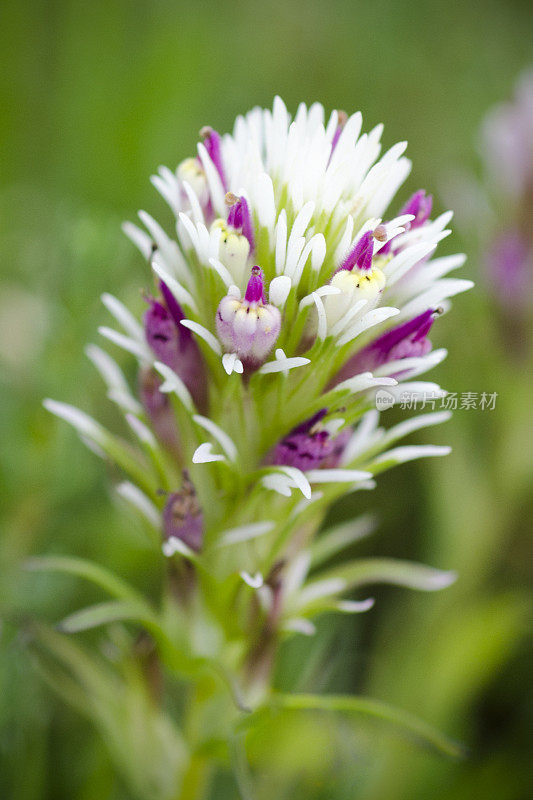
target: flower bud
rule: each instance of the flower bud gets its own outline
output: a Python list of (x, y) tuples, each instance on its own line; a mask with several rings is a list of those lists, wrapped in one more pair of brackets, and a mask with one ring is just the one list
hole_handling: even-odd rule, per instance
[(164, 539), (167, 543), (172, 539), (178, 539), (185, 543), (191, 549), (198, 552), (201, 548), (203, 540), (204, 526), (203, 514), (199, 504), (195, 488), (185, 472), (182, 485), (180, 490), (169, 495), (162, 513)]
[(373, 233), (369, 231), (362, 236), (348, 254), (329, 283), (340, 290), (340, 294), (328, 295), (325, 299), (324, 303), (329, 327), (333, 326), (355, 303), (362, 299), (367, 300), (367, 311), (376, 304), (385, 285), (385, 276), (379, 268), (372, 266), (374, 240)]
[[(384, 364), (412, 357), (419, 357), (428, 353), (432, 347), (431, 341), (427, 337), (433, 323), (436, 313), (430, 309), (411, 320), (396, 327), (385, 333), (358, 352), (349, 360), (335, 378), (331, 385), (331, 387), (362, 372), (373, 371)], [(403, 373), (397, 372), (391, 377), (397, 377)]]
[(340, 137), (348, 120), (348, 114), (343, 110), (339, 110), (337, 113), (337, 126), (332, 140), (330, 160), (337, 145)]
[(171, 368), (181, 379), (188, 389), (195, 403), (200, 410), (204, 410), (207, 403), (207, 387), (205, 370), (199, 349), (190, 331), (180, 324), (185, 315), (168, 287), (161, 280), (160, 285), (162, 296), (161, 300), (149, 299), (150, 307), (143, 317), (146, 340), (157, 358)]
[(246, 370), (251, 371), (257, 369), (265, 362), (279, 335), (281, 324), (281, 315), (276, 307), (266, 302), (262, 271), (258, 266), (254, 266), (246, 291), (245, 298), (240, 299), (232, 295), (225, 296), (221, 301), (217, 310), (216, 323), (218, 336), (227, 352), (236, 353)]
[(175, 455), (179, 455), (179, 435), (175, 415), (168, 396), (160, 391), (161, 379), (151, 367), (145, 367), (139, 372), (138, 385), (139, 397), (146, 413), (149, 418), (156, 436), (169, 451)]
[(218, 132), (209, 126), (205, 126), (200, 130), (200, 135), (203, 139), (203, 143), (220, 177), (224, 189), (227, 190), (227, 183), (223, 163), (221, 145), (221, 138)]
[(211, 228), (220, 228), (221, 232), (219, 247), (219, 259), (229, 271), (236, 285), (242, 287), (246, 270), (250, 248), (250, 244), (246, 236), (232, 228), (227, 222), (222, 219), (216, 219)]
[(406, 224), (406, 230), (421, 227), (429, 218), (431, 213), (433, 200), (432, 195), (427, 195), (424, 189), (416, 191), (403, 207), (400, 212), (400, 216), (406, 214), (411, 214), (415, 217), (411, 222)]
[(509, 229), (498, 236), (491, 244), (486, 256), (487, 275), (490, 282), (490, 287), (500, 306), (508, 311), (523, 313), (526, 307), (531, 303), (533, 267), (533, 252), (526, 237), (518, 229)]
[(254, 231), (251, 215), (248, 204), (245, 197), (238, 197), (229, 191), (225, 198), (226, 203), (229, 207), (228, 218), (228, 225), (245, 236), (249, 242), (250, 248), (250, 252), (253, 252), (255, 248)]
[(224, 199), (229, 207), (227, 223), (224, 219), (216, 219), (211, 228), (219, 228), (221, 232), (219, 248), (219, 259), (229, 271), (236, 285), (242, 287), (249, 255), (254, 252), (255, 245), (253, 225), (247, 201), (244, 197), (238, 197), (229, 191)]
[(210, 198), (208, 186), (205, 173), (199, 158), (188, 158), (181, 162), (177, 169), (177, 176), (179, 180), (187, 182), (191, 187), (193, 191), (197, 196), (200, 204), (203, 208), (207, 208), (210, 202)]
[(337, 466), (347, 441), (350, 437), (351, 431), (347, 429), (336, 436), (332, 437), (326, 428), (321, 426), (321, 421), (327, 413), (327, 409), (322, 409), (311, 418), (292, 430), (290, 434), (277, 444), (269, 460), (271, 464), (295, 467), (303, 471), (325, 467), (331, 468)]

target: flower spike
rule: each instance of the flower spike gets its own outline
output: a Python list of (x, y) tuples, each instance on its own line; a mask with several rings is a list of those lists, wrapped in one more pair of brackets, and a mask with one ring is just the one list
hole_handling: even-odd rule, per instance
[[(118, 328), (101, 327), (102, 335), (139, 362), (138, 385), (131, 388), (117, 364), (97, 347), (88, 351), (106, 382), (109, 399), (125, 414), (124, 438), (113, 434), (83, 412), (64, 403), (45, 401), (46, 408), (72, 425), (85, 444), (122, 470), (118, 492), (142, 513), (166, 559), (148, 582), (150, 598), (93, 564), (87, 572), (115, 597), (81, 613), (84, 624), (127, 623), (147, 628), (157, 670), (165, 670), (165, 680), (179, 682), (161, 696), (139, 726), (139, 749), (177, 732), (157, 771), (165, 779), (154, 794), (177, 797), (181, 776), (190, 774), (196, 751), (186, 723), (170, 718), (184, 707), (177, 693), (208, 681), (208, 692), (191, 693), (191, 710), (203, 723), (202, 741), (233, 741), (236, 717), (227, 700), (228, 687), (238, 709), (255, 711), (270, 704), (277, 651), (284, 637), (315, 632), (313, 618), (323, 613), (364, 611), (372, 602), (345, 598), (371, 579), (430, 591), (449, 584), (449, 577), (407, 562), (383, 559), (348, 560), (343, 551), (355, 536), (346, 530), (319, 537), (331, 504), (352, 491), (374, 488), (377, 475), (391, 466), (420, 457), (444, 455), (448, 447), (397, 446), (403, 435), (448, 418), (448, 414), (409, 416), (387, 431), (379, 412), (409, 396), (411, 405), (447, 394), (437, 384), (412, 379), (439, 362), (446, 351), (431, 351), (430, 331), (438, 305), (472, 284), (444, 277), (464, 261), (460, 255), (431, 260), (451, 215), (444, 214), (430, 223), (431, 197), (417, 191), (399, 216), (388, 215), (387, 207), (409, 169), (402, 142), (380, 157), (381, 125), (364, 134), (361, 114), (332, 113), (326, 123), (323, 106), (300, 104), (293, 120), (278, 96), (271, 110), (254, 109), (236, 120), (233, 133), (222, 136), (212, 128), (203, 128), (195, 157), (184, 160), (175, 171), (161, 167), (152, 181), (176, 217), (167, 233), (148, 213), (139, 213), (146, 232), (130, 225), (125, 228), (159, 282), (139, 322), (116, 297), (102, 298)], [(138, 646), (128, 649), (127, 671), (122, 658), (104, 665), (116, 674), (122, 700), (96, 716), (115, 729), (122, 708), (138, 707), (138, 698), (152, 698), (154, 671), (129, 660), (139, 658)], [(153, 785), (150, 759), (136, 760), (131, 785)], [(522, 264), (508, 243), (499, 258), (510, 282)], [(216, 747), (208, 756), (214, 761), (228, 749)]]

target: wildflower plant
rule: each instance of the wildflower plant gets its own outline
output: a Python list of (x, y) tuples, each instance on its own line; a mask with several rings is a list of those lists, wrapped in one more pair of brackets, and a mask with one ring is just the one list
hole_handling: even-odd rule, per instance
[[(138, 321), (117, 298), (105, 294), (102, 301), (118, 326), (98, 329), (111, 347), (125, 349), (138, 362), (138, 385), (131, 387), (109, 352), (91, 344), (86, 352), (105, 381), (109, 399), (119, 407), (132, 434), (128, 442), (113, 434), (81, 410), (49, 399), (45, 408), (69, 422), (96, 453), (116, 463), (125, 476), (115, 489), (143, 519), (166, 570), (159, 598), (149, 599), (103, 567), (74, 558), (34, 559), (32, 568), (70, 571), (97, 583), (112, 598), (69, 616), (60, 627), (69, 633), (105, 625), (115, 657), (92, 656), (67, 637), (41, 631), (41, 645), (59, 661), (64, 675), (59, 689), (97, 721), (136, 795), (143, 797), (204, 797), (216, 759), (224, 763), (261, 714), (273, 708), (320, 708), (387, 717), (448, 751), (454, 745), (420, 721), (369, 698), (283, 694), (274, 690), (273, 671), (281, 643), (294, 635), (313, 636), (319, 615), (362, 613), (373, 607), (365, 586), (382, 582), (431, 592), (451, 584), (454, 574), (397, 559), (351, 559), (343, 555), (365, 530), (360, 519), (321, 531), (330, 506), (348, 493), (371, 489), (380, 472), (411, 459), (447, 454), (448, 447), (397, 445), (409, 433), (447, 420), (448, 412), (423, 413), (385, 430), (376, 409), (376, 391), (386, 391), (391, 406), (402, 398), (444, 397), (439, 385), (418, 379), (447, 355), (443, 349), (433, 350), (428, 337), (435, 318), (449, 307), (449, 298), (471, 286), (471, 282), (445, 276), (464, 262), (464, 255), (434, 258), (438, 243), (449, 234), (450, 212), (431, 220), (432, 198), (420, 190), (394, 214), (387, 210), (410, 171), (403, 141), (380, 156), (382, 125), (362, 134), (362, 116), (333, 112), (326, 123), (322, 105), (300, 105), (293, 120), (278, 97), (271, 111), (257, 108), (237, 119), (232, 136), (203, 128), (196, 156), (181, 163), (175, 172), (163, 166), (151, 180), (170, 207), (173, 222), (166, 230), (145, 211), (139, 213), (142, 228), (127, 222), (123, 228), (147, 263), (146, 311)], [(188, 707), (173, 712), (162, 691), (155, 692), (137, 648), (141, 629), (152, 660), (168, 682), (177, 679), (189, 697)], [(142, 734), (129, 725), (131, 706), (143, 717)], [(243, 786), (242, 758), (236, 776)]]

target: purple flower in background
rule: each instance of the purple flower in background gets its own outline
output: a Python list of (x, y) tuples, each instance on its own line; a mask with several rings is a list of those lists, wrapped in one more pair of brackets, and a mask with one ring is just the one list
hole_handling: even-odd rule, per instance
[(496, 187), (520, 202), (527, 196), (531, 199), (533, 192), (533, 69), (529, 69), (520, 79), (516, 88), (514, 99), (510, 102), (496, 106), (486, 117), (482, 127), (482, 147), (489, 173)]
[(489, 233), (489, 244), (485, 251), (485, 262), (486, 276), (493, 294), (504, 313), (523, 312), (531, 305), (533, 295), (533, 69), (523, 75), (519, 81), (512, 101), (495, 107), (487, 116), (482, 127), (482, 144), (487, 172), (490, 179), (494, 217), (491, 221), (492, 229)]
[(493, 242), (486, 255), (486, 261), (488, 274), (493, 290), (497, 295), (499, 302), (510, 308), (519, 308), (527, 305), (530, 297), (533, 273), (533, 268), (531, 246), (525, 237), (517, 230), (508, 230), (499, 235)]
[(162, 513), (164, 540), (165, 538), (164, 551), (167, 555), (175, 552), (174, 546), (175, 540), (179, 540), (195, 551), (200, 551), (203, 541), (204, 525), (203, 514), (199, 504), (195, 488), (185, 472), (182, 485), (180, 490), (169, 495)]

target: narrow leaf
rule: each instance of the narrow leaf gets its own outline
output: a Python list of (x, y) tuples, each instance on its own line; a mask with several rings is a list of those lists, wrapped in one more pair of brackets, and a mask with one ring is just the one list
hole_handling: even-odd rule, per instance
[(331, 558), (355, 542), (369, 535), (375, 527), (376, 521), (369, 514), (358, 519), (342, 523), (328, 529), (315, 540), (310, 547), (311, 555), (311, 566), (315, 567)]
[(111, 601), (94, 605), (75, 612), (61, 621), (57, 626), (60, 631), (66, 633), (74, 633), (108, 624), (113, 622), (130, 620), (145, 623), (150, 616), (142, 605), (131, 601)]
[(338, 566), (314, 576), (323, 580), (338, 578), (346, 581), (346, 589), (352, 589), (363, 585), (383, 583), (401, 586), (422, 591), (436, 591), (447, 587), (455, 581), (457, 576), (454, 572), (440, 570), (410, 561), (391, 559), (376, 559), (355, 560)]
[(124, 581), (105, 568), (93, 562), (79, 558), (59, 556), (47, 556), (43, 557), (35, 557), (27, 560), (23, 566), (30, 571), (61, 572), (86, 579), (102, 588), (111, 595), (120, 599), (139, 600), (141, 596)]
[(374, 717), (389, 722), (415, 737), (419, 741), (448, 756), (459, 758), (464, 756), (464, 747), (440, 732), (424, 721), (406, 711), (375, 699), (358, 696), (328, 695), (298, 694), (275, 694), (272, 699), (272, 706), (289, 710), (319, 710)]

